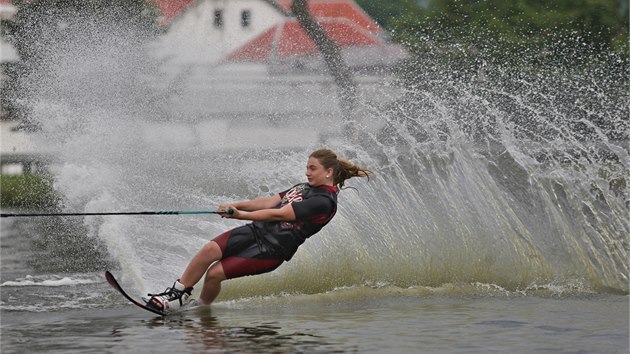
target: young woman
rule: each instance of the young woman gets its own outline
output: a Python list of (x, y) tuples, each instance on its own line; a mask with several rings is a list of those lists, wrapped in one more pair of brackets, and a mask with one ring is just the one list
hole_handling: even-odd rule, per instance
[(173, 311), (182, 306), (191, 294), (193, 287), (205, 273), (205, 280), (199, 300), (200, 304), (210, 304), (219, 294), (223, 280), (269, 272), (291, 259), (301, 244), (308, 238), (321, 230), (334, 216), (336, 212), (338, 190), (343, 188), (345, 180), (354, 177), (369, 177), (371, 172), (346, 160), (338, 158), (334, 152), (328, 149), (320, 149), (313, 152), (309, 157), (306, 168), (307, 183), (298, 184), (274, 196), (219, 206), (218, 211), (223, 212), (222, 217), (253, 221), (254, 222), (230, 230), (218, 236), (208, 243), (193, 257), (180, 279), (164, 292), (159, 294), (149, 294), (147, 305), (163, 311)]

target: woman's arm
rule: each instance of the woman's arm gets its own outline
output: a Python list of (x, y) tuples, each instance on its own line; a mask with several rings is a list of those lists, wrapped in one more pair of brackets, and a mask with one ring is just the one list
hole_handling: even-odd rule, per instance
[[(233, 214), (223, 214), (224, 217), (243, 220), (260, 221), (295, 221), (296, 219), (293, 208), (290, 203), (281, 208), (261, 209), (253, 211), (247, 211), (239, 210), (235, 203), (234, 205), (227, 206), (233, 210)], [(272, 206), (278, 205), (276, 203)]]
[(220, 211), (226, 211), (228, 208), (237, 209), (241, 211), (254, 211), (264, 209), (270, 209), (281, 203), (281, 199), (279, 195), (274, 195), (270, 197), (260, 198), (252, 200), (243, 201), (230, 204), (221, 204), (218, 209)]

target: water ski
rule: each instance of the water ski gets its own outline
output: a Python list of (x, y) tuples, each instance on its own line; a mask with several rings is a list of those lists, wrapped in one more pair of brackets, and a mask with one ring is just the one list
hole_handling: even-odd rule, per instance
[(159, 315), (164, 316), (168, 315), (168, 313), (147, 306), (146, 303), (137, 300), (128, 295), (120, 285), (113, 275), (108, 271), (105, 272), (105, 277), (108, 283), (115, 289), (119, 292), (128, 300), (137, 306), (141, 308)]
[(140, 301), (136, 300), (126, 293), (126, 292), (121, 286), (113, 275), (108, 271), (105, 272), (105, 277), (108, 283), (115, 289), (119, 292), (128, 300), (132, 303), (141, 308), (159, 315), (164, 316), (179, 313), (198, 307), (198, 304), (196, 300), (193, 300), (184, 305), (183, 307), (175, 311), (169, 312), (161, 311), (157, 309), (147, 306), (144, 300)]

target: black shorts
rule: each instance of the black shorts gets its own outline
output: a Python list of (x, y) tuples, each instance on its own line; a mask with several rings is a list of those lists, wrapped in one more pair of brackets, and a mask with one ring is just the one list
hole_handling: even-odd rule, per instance
[(225, 275), (227, 279), (235, 278), (250, 275), (261, 274), (275, 270), (285, 259), (270, 251), (268, 247), (258, 239), (250, 225), (243, 225), (222, 234), (213, 239), (219, 246), (222, 252), (222, 257), (221, 261)]

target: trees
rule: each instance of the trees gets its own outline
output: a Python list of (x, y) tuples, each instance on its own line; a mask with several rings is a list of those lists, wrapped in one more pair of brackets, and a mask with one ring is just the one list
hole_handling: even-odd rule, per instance
[(431, 0), (427, 9), (406, 5), (406, 14), (388, 21), (388, 29), (394, 33), (395, 39), (413, 48), (429, 36), (431, 40), (441, 42), (456, 41), (493, 41), (501, 44), (497, 49), (515, 53), (523, 49), (536, 47), (542, 49), (549, 46), (560, 38), (572, 38), (581, 43), (591, 51), (600, 51), (609, 49), (628, 52), (628, 4), (618, 0), (558, 0), (554, 1), (534, 0), (516, 0), (512, 1), (494, 0), (476, 0), (472, 1), (450, 0)]
[(382, 27), (386, 29), (392, 29), (395, 21), (399, 18), (415, 14), (420, 8), (419, 3), (425, 3), (428, 1), (406, 0), (357, 0), (357, 3)]
[[(427, 7), (411, 6), (404, 15), (388, 19), (388, 28), (395, 40), (406, 46), (414, 55), (403, 69), (401, 76), (410, 92), (395, 108), (405, 110), (406, 114), (393, 114), (392, 122), (400, 122), (398, 116), (419, 116), (430, 110), (449, 111), (449, 120), (456, 120), (461, 130), (478, 141), (501, 141), (501, 126), (513, 126), (516, 136), (537, 141), (551, 142), (565, 133), (577, 142), (596, 141), (603, 136), (616, 144), (628, 140), (628, 2), (616, 0), (431, 0)], [(397, 133), (393, 123), (382, 131), (379, 138), (394, 141)], [(615, 152), (594, 148), (597, 158), (614, 160), (618, 158)], [(429, 136), (422, 125), (414, 125), (415, 139), (422, 140)], [(425, 118), (431, 121), (438, 114)], [(446, 124), (441, 130), (448, 131)]]

